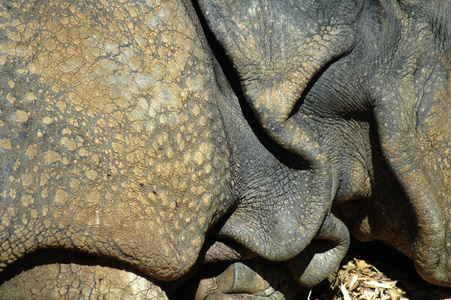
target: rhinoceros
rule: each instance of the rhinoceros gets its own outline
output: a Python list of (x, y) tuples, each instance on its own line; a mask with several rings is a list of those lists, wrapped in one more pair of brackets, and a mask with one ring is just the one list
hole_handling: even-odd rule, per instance
[[(436, 1), (287, 1), (152, 0), (144, 1), (42, 1), (1, 1), (0, 8), (0, 262), (2, 299), (31, 298), (144, 298), (165, 299), (206, 263), (230, 262), (231, 266), (213, 281), (219, 284), (211, 289), (200, 284), (196, 299), (263, 298), (274, 299), (295, 297), (300, 286), (314, 286), (326, 278), (344, 258), (350, 242), (350, 234), (363, 241), (377, 240), (394, 247), (412, 259), (421, 277), (436, 285), (451, 286), (450, 252), (451, 248), (451, 82), (451, 3)], [(289, 291), (280, 282), (271, 285), (258, 274), (289, 273)], [(259, 257), (255, 266), (241, 263), (251, 257)]]

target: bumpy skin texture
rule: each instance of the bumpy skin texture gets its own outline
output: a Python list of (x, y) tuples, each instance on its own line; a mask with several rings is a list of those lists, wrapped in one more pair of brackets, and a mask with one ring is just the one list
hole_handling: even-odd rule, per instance
[(14, 274), (5, 280), (0, 289), (1, 299), (122, 299), (152, 299), (159, 300), (167, 299), (165, 292), (146, 278), (123, 265), (119, 263), (104, 259), (79, 253), (70, 253), (57, 250), (50, 252), (40, 251), (21, 260), (10, 273)]
[(206, 51), (200, 35), (183, 3), (175, 1), (107, 1), (68, 2), (60, 1), (1, 1), (0, 6), (0, 171), (0, 268), (4, 268), (26, 254), (40, 248), (59, 247), (109, 257), (126, 263), (159, 280), (173, 280), (183, 275), (192, 267), (202, 246), (207, 229), (229, 205), (228, 188), (231, 178), (223, 124), (219, 115), (217, 100), (223, 97), (215, 81), (211, 57)]
[(54, 263), (56, 264), (35, 267), (34, 269), (21, 274), (4, 283), (1, 289), (2, 295), (2, 299), (99, 299), (143, 299), (162, 300), (167, 299), (165, 292), (148, 280), (133, 273), (111, 268), (100, 266), (88, 266), (73, 264), (68, 264)]
[[(224, 48), (239, 76), (244, 96), (266, 133), (282, 147), (308, 163), (312, 178), (324, 204), (330, 197), (334, 213), (344, 219), (353, 234), (362, 240), (380, 240), (398, 249), (413, 259), (419, 273), (430, 282), (451, 287), (451, 100), (451, 5), (449, 1), (430, 1), (426, 3), (413, 1), (218, 1), (199, 0), (200, 6), (212, 31)], [(281, 259), (304, 247), (298, 239), (281, 235), (291, 246), (279, 253), (276, 248), (263, 250), (260, 242), (248, 242), (247, 237), (253, 235), (253, 227), (246, 233), (227, 223), (223, 232), (232, 238), (242, 242), (264, 257)], [(302, 195), (301, 203), (311, 203), (314, 198)], [(305, 184), (306, 191), (311, 191), (311, 185)], [(302, 225), (305, 219), (297, 217)], [(283, 254), (274, 258), (273, 253)]]
[[(291, 167), (284, 153), (262, 144), (262, 132), (245, 119), (239, 103), (211, 54), (193, 10), (187, 3), (176, 1), (122, 2), (1, 1), (0, 80), (2, 88), (0, 100), (0, 215), (0, 268), (4, 269), (0, 294), (14, 293), (19, 281), (30, 285), (23, 293), (37, 298), (62, 297), (65, 293), (76, 293), (74, 280), (84, 274), (105, 274), (105, 281), (115, 282), (115, 289), (128, 293), (139, 271), (140, 285), (159, 295), (160, 291), (152, 282), (175, 280), (185, 274), (197, 260), (207, 232), (228, 209), (240, 226), (251, 219), (271, 225), (274, 205), (286, 212), (296, 207), (290, 200), (299, 196), (289, 190), (299, 190), (302, 177), (310, 171)], [(39, 264), (26, 258), (36, 249), (62, 248), (122, 262), (128, 269), (115, 269), (98, 261), (106, 268), (75, 262), (55, 262)], [(327, 203), (315, 214), (315, 204), (306, 204), (315, 218), (314, 232), (327, 209)], [(15, 279), (11, 269), (24, 260), (29, 263)], [(213, 248), (208, 257), (209, 262), (225, 259)], [(242, 253), (229, 249), (227, 260), (243, 257)], [(95, 289), (98, 281), (86, 280), (87, 289)], [(43, 294), (58, 287), (58, 294)], [(85, 292), (80, 284), (80, 296)]]
[[(282, 298), (278, 290), (267, 296), (269, 282), (282, 289), (284, 283), (267, 279), (274, 273), (290, 274), (295, 281), (309, 287), (323, 280), (345, 255), (349, 242), (348, 229), (361, 240), (378, 239), (395, 247), (413, 258), (421, 275), (433, 283), (451, 286), (450, 273), (450, 133), (451, 115), (450, 92), (450, 4), (429, 2), (418, 8), (415, 2), (367, 1), (199, 1), (200, 8), (218, 40), (222, 43), (241, 80), (242, 92), (231, 88), (207, 44), (191, 3), (180, 1), (120, 1), (4, 1), (0, 2), (0, 265), (7, 279), (0, 288), (0, 293), (12, 292), (20, 281), (37, 291), (35, 297), (84, 295), (84, 287), (106, 298), (120, 295), (164, 297), (159, 285), (169, 290), (179, 285), (162, 283), (183, 277), (196, 262), (241, 259), (257, 256), (284, 263), (263, 261), (250, 269), (237, 262), (224, 273), (202, 282), (223, 282), (198, 296), (220, 299), (234, 298), (228, 293), (242, 293), (235, 297)], [(20, 275), (10, 271), (36, 249), (62, 248), (99, 258), (97, 263), (61, 260), (24, 268)], [(122, 263), (119, 267), (102, 261), (99, 257)], [(295, 298), (297, 287), (284, 294)], [(58, 294), (44, 295), (44, 291), (58, 289)], [(228, 284), (232, 272), (233, 285)]]

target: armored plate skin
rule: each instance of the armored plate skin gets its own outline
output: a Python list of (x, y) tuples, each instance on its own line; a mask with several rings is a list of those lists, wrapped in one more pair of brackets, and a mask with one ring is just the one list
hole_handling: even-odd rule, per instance
[(420, 4), (413, 1), (202, 1), (173, 0), (123, 1), (4, 1), (0, 1), (0, 202), (0, 295), (4, 298), (80, 299), (105, 298), (167, 299), (203, 263), (243, 260), (259, 255), (257, 263), (235, 263), (218, 276), (201, 281), (196, 299), (264, 299), (295, 298), (300, 286), (318, 285), (340, 263), (349, 245), (349, 233), (363, 241), (378, 240), (390, 245), (412, 258), (421, 277), (437, 285), (451, 286), (451, 44), (451, 3), (436, 1)]
[(63, 248), (118, 259), (159, 280), (177, 279), (195, 263), (208, 228), (227, 206), (230, 171), (223, 124), (219, 116), (217, 100), (224, 97), (218, 89), (212, 66), (212, 59), (184, 4), (178, 1), (70, 1), (1, 1), (0, 6), (0, 79), (1, 83), (0, 116), (0, 206), (1, 268), (7, 266), (26, 254), (40, 248)]

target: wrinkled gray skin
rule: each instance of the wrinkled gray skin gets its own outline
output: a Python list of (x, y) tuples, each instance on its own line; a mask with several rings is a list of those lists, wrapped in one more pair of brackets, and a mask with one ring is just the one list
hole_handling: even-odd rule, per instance
[[(100, 2), (87, 3), (50, 1), (35, 2), (1, 1), (1, 38), (0, 177), (0, 267), (3, 271), (1, 293), (3, 298), (120, 297), (160, 297), (162, 291), (157, 288), (161, 281), (174, 281), (186, 274), (196, 262), (204, 245), (204, 260), (210, 262), (243, 258), (243, 254), (217, 242), (210, 249), (204, 244), (205, 236), (214, 234), (214, 225), (227, 213), (234, 214), (238, 226), (255, 227), (259, 221), (268, 230), (273, 227), (273, 211), (279, 212), (280, 224), (276, 230), (290, 232), (306, 246), (315, 235), (319, 239), (336, 238), (346, 249), (347, 231), (342, 241), (327, 228), (342, 224), (332, 216), (328, 216), (324, 232), (317, 232), (329, 208), (329, 199), (324, 201), (314, 183), (306, 183), (313, 176), (307, 168), (298, 167), (297, 158), (289, 160), (282, 149), (269, 151), (260, 141), (245, 118), (238, 101), (213, 57), (191, 4), (179, 1), (155, 2), (108, 2), (108, 6)], [(254, 239), (273, 243), (283, 242), (276, 232), (262, 231)], [(101, 269), (90, 259), (82, 258), (85, 254), (121, 262), (120, 267), (100, 261)], [(62, 260), (49, 250), (56, 248), (74, 251), (83, 256), (74, 260), (69, 252)], [(303, 220), (290, 226), (293, 211)], [(38, 250), (38, 260), (28, 255)], [(315, 199), (303, 202), (310, 192)], [(289, 249), (289, 256), (297, 255), (296, 249)], [(305, 183), (312, 191), (303, 190)], [(274, 258), (286, 256), (273, 253)]]
[[(313, 214), (302, 205), (306, 203), (331, 203), (332, 209), (347, 225), (353, 235), (362, 241), (379, 240), (396, 248), (412, 258), (420, 275), (434, 284), (451, 286), (451, 25), (451, 2), (447, 1), (251, 1), (215, 1), (199, 0), (200, 6), (214, 35), (223, 46), (239, 77), (244, 96), (261, 126), (271, 139), (309, 165), (309, 175), (301, 178), (300, 201), (290, 215), (278, 219), (279, 213), (272, 213), (274, 227), (248, 226), (245, 230), (237, 219), (241, 214), (232, 214), (220, 232), (246, 245), (266, 259), (284, 260), (305, 249), (305, 240), (313, 237), (320, 223), (317, 209)], [(327, 227), (327, 218), (320, 233), (338, 232), (339, 227)], [(237, 213), (248, 210), (247, 205), (239, 203)], [(301, 276), (300, 283), (314, 284)], [(302, 234), (290, 228), (302, 228)], [(261, 238), (266, 232), (271, 238)], [(285, 242), (282, 251), (277, 246)]]
[[(202, 280), (196, 295), (197, 299), (225, 299), (234, 293), (250, 299), (276, 299), (295, 296), (298, 288), (281, 280), (287, 273), (296, 282), (309, 287), (320, 282), (333, 270), (347, 252), (349, 231), (361, 240), (381, 240), (411, 257), (425, 280), (450, 287), (450, 147), (451, 108), (450, 95), (450, 8), (432, 2), (420, 8), (413, 3), (341, 1), (199, 1), (201, 12), (228, 55), (241, 82), (232, 89), (210, 49), (191, 2), (171, 1), (97, 2), (78, 3), (1, 1), (0, 6), (0, 220), (0, 267), (3, 271), (0, 292), (4, 298), (165, 298), (163, 288), (169, 293), (183, 283), (184, 276), (196, 263), (243, 259), (256, 256), (279, 263), (260, 261), (255, 265), (234, 264), (216, 277)], [(53, 248), (75, 251), (68, 254), (52, 255)]]

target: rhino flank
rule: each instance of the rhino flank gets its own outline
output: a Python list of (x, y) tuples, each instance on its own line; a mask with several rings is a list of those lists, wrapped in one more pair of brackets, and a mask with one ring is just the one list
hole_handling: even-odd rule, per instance
[(435, 284), (451, 287), (451, 160), (451, 81), (451, 4), (432, 1), (420, 7), (413, 1), (240, 1), (96, 1), (1, 1), (0, 8), (0, 243), (1, 294), (3, 298), (141, 298), (164, 299), (173, 292), (203, 263), (261, 257), (255, 264), (234, 263), (217, 278), (202, 280), (195, 299), (230, 299), (235, 293), (244, 299), (276, 299), (295, 297), (300, 288), (282, 279), (287, 274), (297, 283), (308, 287), (320, 283), (339, 264), (348, 249), (349, 232), (362, 241), (381, 240), (412, 258), (421, 276)]

